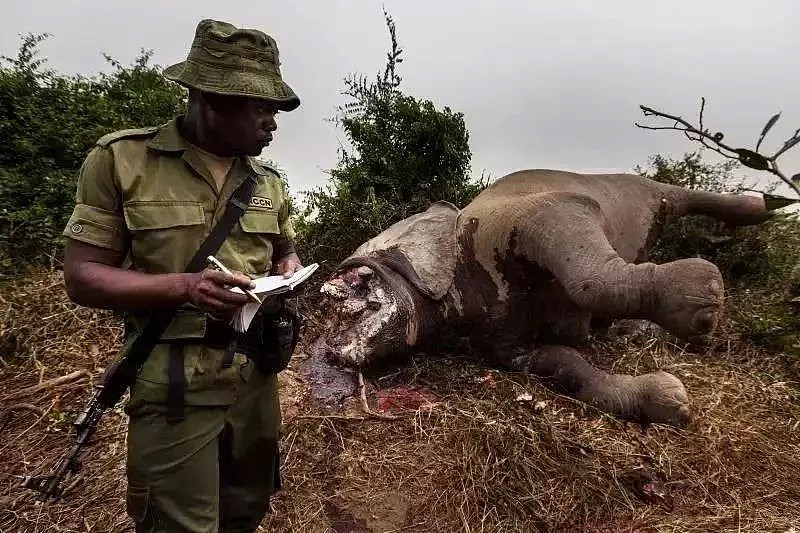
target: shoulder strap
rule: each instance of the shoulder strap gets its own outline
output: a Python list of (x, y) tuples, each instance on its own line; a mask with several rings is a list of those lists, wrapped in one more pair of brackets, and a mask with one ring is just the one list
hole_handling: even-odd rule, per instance
[[(177, 308), (169, 308), (152, 315), (138, 336), (133, 339), (125, 357), (120, 363), (116, 371), (105, 384), (101, 400), (104, 405), (110, 407), (116, 404), (126, 388), (134, 382), (137, 374), (177, 312)], [(185, 268), (185, 272), (198, 272), (204, 269), (207, 256), (215, 254), (230, 233), (233, 226), (239, 219), (247, 208), (258, 180), (254, 174), (250, 173), (247, 178), (232, 195), (222, 216)]]
[(159, 130), (159, 127), (149, 127), (147, 128), (129, 129), (116, 131), (105, 135), (96, 141), (97, 146), (106, 147), (116, 141), (124, 139), (137, 138), (151, 136)]
[(277, 166), (272, 163), (253, 157), (249, 157), (248, 160), (251, 169), (258, 174), (271, 177), (280, 178), (281, 174), (277, 168)]

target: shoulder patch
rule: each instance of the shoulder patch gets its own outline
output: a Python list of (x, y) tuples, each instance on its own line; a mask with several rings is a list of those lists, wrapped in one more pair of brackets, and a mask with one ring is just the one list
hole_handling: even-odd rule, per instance
[(102, 147), (106, 147), (112, 143), (124, 139), (147, 137), (153, 135), (159, 130), (159, 127), (148, 127), (150, 128), (127, 129), (114, 132), (105, 135), (98, 140), (96, 144)]

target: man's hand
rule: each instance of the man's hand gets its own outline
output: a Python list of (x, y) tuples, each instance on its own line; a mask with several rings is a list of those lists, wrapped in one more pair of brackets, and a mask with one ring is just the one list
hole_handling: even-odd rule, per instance
[(246, 295), (228, 290), (234, 286), (244, 289), (253, 289), (256, 285), (246, 276), (236, 271), (233, 276), (214, 269), (206, 269), (201, 272), (186, 275), (186, 288), (187, 300), (202, 310), (209, 312), (221, 312), (232, 311), (250, 301)]
[(284, 278), (289, 278), (298, 270), (303, 268), (300, 258), (296, 253), (290, 253), (279, 260), (276, 265), (276, 271), (278, 275), (283, 275)]

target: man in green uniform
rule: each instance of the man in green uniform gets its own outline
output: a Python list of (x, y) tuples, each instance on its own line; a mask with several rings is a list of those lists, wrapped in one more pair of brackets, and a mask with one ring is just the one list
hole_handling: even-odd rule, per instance
[[(176, 306), (180, 309), (143, 366), (132, 389), (129, 405), (127, 508), (139, 531), (254, 531), (268, 509), (269, 496), (279, 488), (278, 430), (280, 422), (276, 373), (258, 368), (232, 341), (229, 314), (247, 301), (245, 295), (228, 290), (232, 287), (252, 288), (251, 278), (275, 272), (288, 276), (302, 266), (293, 246), (294, 232), (289, 217), (286, 191), (278, 173), (254, 159), (269, 144), (276, 129), (275, 113), (294, 110), (301, 102), (281, 77), (276, 42), (261, 31), (237, 28), (227, 23), (205, 20), (199, 23), (187, 60), (165, 70), (166, 77), (189, 88), (188, 113), (159, 127), (121, 131), (101, 137), (86, 159), (79, 176), (75, 209), (64, 232), (67, 238), (64, 273), (68, 293), (77, 304), (122, 310), (126, 317), (126, 350), (154, 312)], [(248, 178), (256, 178), (252, 199), (215, 256), (235, 274), (209, 270), (183, 274), (187, 264), (223, 214), (234, 191)], [(180, 382), (181, 399), (176, 408), (171, 380)], [(171, 373), (177, 363), (178, 379)]]

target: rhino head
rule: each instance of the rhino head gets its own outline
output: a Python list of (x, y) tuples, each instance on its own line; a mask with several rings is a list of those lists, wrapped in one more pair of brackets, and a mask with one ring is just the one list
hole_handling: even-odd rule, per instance
[(327, 358), (346, 365), (358, 367), (401, 353), (416, 345), (433, 330), (440, 317), (439, 303), (452, 282), (455, 261), (454, 228), (458, 210), (451, 203), (437, 202), (426, 211), (398, 222), (376, 237), (360, 246), (350, 257), (341, 263), (332, 277), (322, 286), (321, 291), (325, 296), (323, 305), (326, 319), (312, 348), (323, 351)]

